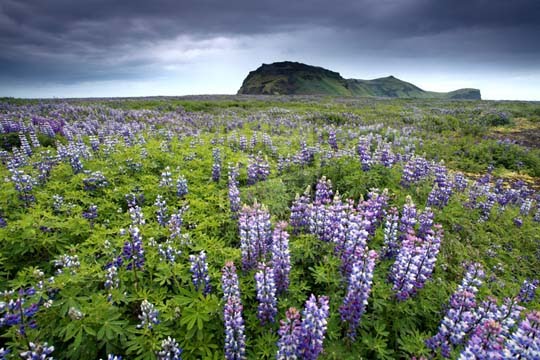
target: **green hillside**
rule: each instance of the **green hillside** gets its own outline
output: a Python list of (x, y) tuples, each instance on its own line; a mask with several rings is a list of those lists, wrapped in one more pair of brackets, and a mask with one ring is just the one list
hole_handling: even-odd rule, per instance
[(480, 91), (476, 89), (461, 89), (446, 93), (425, 91), (414, 85), (391, 76), (371, 80), (345, 79), (338, 73), (322, 68), (295, 62), (284, 61), (271, 64), (264, 64), (256, 70), (249, 73), (238, 92), (240, 94), (287, 95), (309, 95), (318, 94), (338, 96), (356, 96), (402, 98), (426, 98), (449, 99), (481, 99)]

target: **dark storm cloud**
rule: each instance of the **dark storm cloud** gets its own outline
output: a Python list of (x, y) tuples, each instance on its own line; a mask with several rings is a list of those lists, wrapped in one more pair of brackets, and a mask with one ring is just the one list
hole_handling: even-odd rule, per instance
[(36, 0), (32, 1), (0, 0), (0, 78), (51, 80), (62, 82), (107, 79), (119, 79), (152, 74), (152, 64), (158, 61), (150, 54), (144, 54), (158, 44), (185, 36), (193, 41), (223, 37), (252, 36), (299, 31), (314, 28), (329, 29), (340, 35), (331, 46), (351, 51), (358, 50), (358, 57), (364, 51), (401, 56), (465, 56), (473, 58), (496, 57), (509, 66), (523, 61), (532, 64), (540, 60), (540, 48), (537, 44), (540, 36), (540, 0), (471, 0), (467, 1), (403, 0), (296, 1), (292, 0), (261, 1), (247, 0), (240, 1), (206, 0), (183, 1), (173, 0), (150, 1), (128, 0), (121, 1), (101, 0)]

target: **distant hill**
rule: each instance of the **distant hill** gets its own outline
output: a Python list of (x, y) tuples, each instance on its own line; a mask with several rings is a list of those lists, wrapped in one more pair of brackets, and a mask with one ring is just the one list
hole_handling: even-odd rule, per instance
[(271, 64), (264, 64), (254, 71), (249, 72), (237, 94), (297, 95), (311, 95), (316, 94), (342, 96), (356, 96), (402, 98), (425, 98), (448, 99), (481, 99), (480, 90), (471, 88), (461, 89), (445, 93), (426, 91), (414, 85), (391, 76), (371, 80), (345, 79), (338, 73), (320, 67), (312, 66), (296, 62), (285, 61)]

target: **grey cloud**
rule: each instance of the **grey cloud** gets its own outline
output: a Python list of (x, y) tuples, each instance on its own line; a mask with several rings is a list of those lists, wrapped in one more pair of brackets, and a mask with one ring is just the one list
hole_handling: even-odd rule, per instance
[[(507, 65), (540, 62), (540, 48), (537, 44), (540, 33), (540, 0), (444, 0), (440, 1), (424, 0), (318, 0), (310, 1), (278, 0), (274, 1), (172, 0), (125, 0), (121, 1), (99, 0), (76, 1), (70, 0), (0, 0), (0, 78), (33, 79), (76, 82), (82, 79), (123, 78), (152, 75), (154, 58), (144, 51), (183, 35), (197, 41), (223, 36), (234, 38), (238, 36), (253, 37), (283, 33), (295, 34), (314, 28), (324, 28), (333, 33), (332, 44), (319, 43), (319, 47), (337, 48), (337, 53), (351, 53), (361, 56), (365, 52), (395, 56), (454, 56), (474, 60), (496, 57)], [(306, 47), (305, 38), (297, 38), (298, 48)]]

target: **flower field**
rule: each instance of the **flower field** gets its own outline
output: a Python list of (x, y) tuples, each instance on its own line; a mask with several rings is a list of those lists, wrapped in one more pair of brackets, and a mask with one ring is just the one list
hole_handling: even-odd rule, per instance
[(540, 165), (540, 150), (511, 137), (520, 125), (532, 130), (540, 128), (540, 104), (536, 103), (469, 101), (388, 100), (303, 97), (198, 97), (182, 98), (21, 101), (0, 99), (0, 209), (0, 359), (462, 359), (540, 359)]

